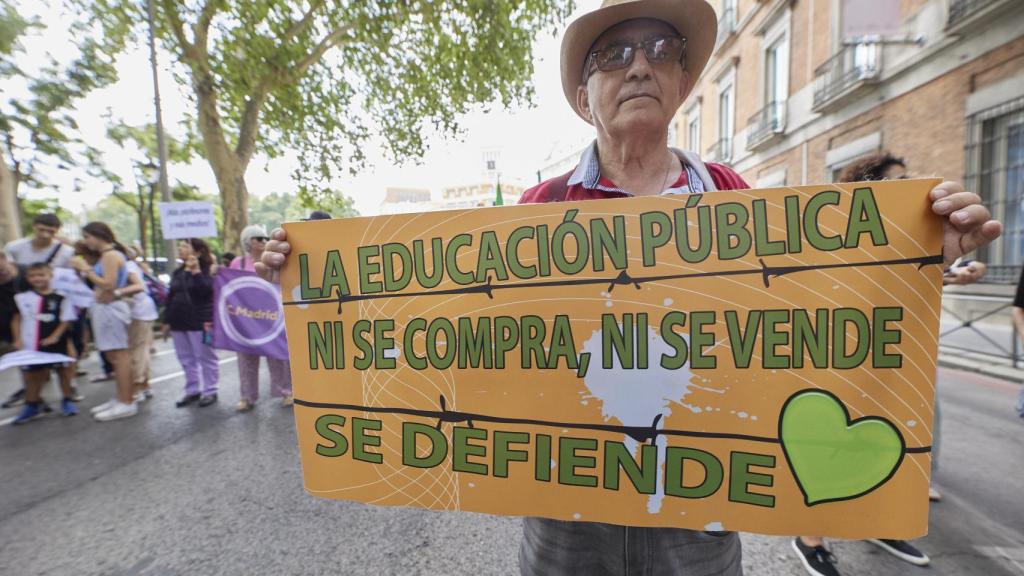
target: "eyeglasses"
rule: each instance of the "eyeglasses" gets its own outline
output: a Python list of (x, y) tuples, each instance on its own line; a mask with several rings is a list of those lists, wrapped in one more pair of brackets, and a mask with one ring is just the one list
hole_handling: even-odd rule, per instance
[(646, 58), (652, 64), (681, 61), (687, 42), (685, 37), (657, 35), (639, 42), (631, 43), (617, 43), (589, 53), (586, 69), (585, 79), (589, 77), (595, 69), (605, 72), (619, 70), (627, 67), (632, 64), (638, 48), (642, 48)]
[(269, 239), (269, 237), (263, 236), (255, 236), (250, 239), (262, 242), (267, 242)]

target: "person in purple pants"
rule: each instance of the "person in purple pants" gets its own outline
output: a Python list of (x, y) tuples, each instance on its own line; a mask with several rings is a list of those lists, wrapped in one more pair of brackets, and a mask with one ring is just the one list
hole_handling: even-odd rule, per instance
[(178, 257), (184, 262), (173, 274), (170, 284), (163, 324), (164, 339), (170, 334), (173, 339), (175, 350), (186, 376), (185, 396), (176, 402), (178, 408), (196, 403), (201, 407), (209, 406), (217, 401), (219, 370), (218, 360), (209, 338), (213, 309), (213, 274), (215, 270), (214, 260), (207, 244), (202, 239), (188, 239), (178, 243)]

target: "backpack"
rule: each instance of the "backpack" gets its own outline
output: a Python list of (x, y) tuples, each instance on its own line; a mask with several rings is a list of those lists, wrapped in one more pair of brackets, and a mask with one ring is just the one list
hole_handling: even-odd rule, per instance
[(167, 302), (169, 290), (167, 286), (157, 278), (151, 274), (143, 272), (143, 282), (145, 283), (148, 293), (158, 308), (163, 308)]

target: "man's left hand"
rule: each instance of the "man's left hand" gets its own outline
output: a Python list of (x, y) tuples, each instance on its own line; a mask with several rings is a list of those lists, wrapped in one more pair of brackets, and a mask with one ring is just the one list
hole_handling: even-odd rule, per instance
[(944, 265), (948, 267), (958, 258), (987, 244), (999, 237), (1002, 231), (1002, 224), (992, 218), (988, 209), (982, 205), (980, 196), (974, 193), (964, 191), (963, 186), (955, 182), (943, 182), (930, 192), (933, 213), (944, 216), (944, 241), (943, 245)]

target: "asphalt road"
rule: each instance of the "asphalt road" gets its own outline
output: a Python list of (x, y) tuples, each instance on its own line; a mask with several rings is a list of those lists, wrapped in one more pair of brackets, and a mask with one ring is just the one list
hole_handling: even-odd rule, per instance
[[(207, 408), (176, 409), (173, 402), (183, 391), (179, 365), (167, 344), (161, 344), (154, 366), (156, 395), (135, 419), (105, 424), (94, 423), (84, 412), (111, 396), (112, 383), (81, 383), (83, 415), (70, 419), (49, 417), (22, 427), (0, 426), (0, 575), (28, 575), (343, 574), (460, 575), (515, 574), (521, 523), (518, 519), (466, 513), (442, 513), (379, 507), (313, 498), (303, 493), (291, 411), (266, 398), (249, 414), (236, 414), (232, 408), (238, 398), (237, 369), (232, 355), (223, 355), (221, 403)], [(933, 558), (930, 568), (911, 567), (865, 542), (834, 542), (843, 575), (1024, 575), (1024, 421), (1014, 414), (1011, 403), (1020, 387), (986, 377), (946, 370), (939, 374), (945, 421), (939, 486), (946, 498), (932, 507), (930, 534), (916, 543)], [(743, 534), (744, 564), (748, 576), (804, 574), (785, 539)], [(5, 396), (19, 385), (17, 373), (0, 373), (0, 393)], [(0, 423), (16, 412), (0, 410)], [(263, 392), (267, 390), (267, 373), (263, 372)]]

